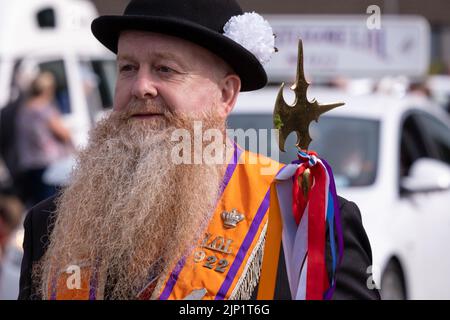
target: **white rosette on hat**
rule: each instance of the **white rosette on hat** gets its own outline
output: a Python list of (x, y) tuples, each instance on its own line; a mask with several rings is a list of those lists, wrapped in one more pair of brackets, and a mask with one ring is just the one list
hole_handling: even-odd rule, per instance
[(242, 46), (253, 54), (259, 61), (263, 65), (268, 62), (276, 51), (275, 44), (275, 37), (272, 28), (267, 20), (266, 20), (260, 15), (254, 12), (234, 16), (224, 25), (224, 36), (228, 37)]

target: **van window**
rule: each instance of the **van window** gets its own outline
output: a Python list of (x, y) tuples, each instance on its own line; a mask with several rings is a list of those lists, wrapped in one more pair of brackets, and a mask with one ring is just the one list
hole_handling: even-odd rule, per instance
[(80, 61), (79, 65), (84, 94), (90, 117), (92, 123), (94, 123), (98, 120), (98, 116), (103, 114), (104, 111), (110, 109), (113, 105), (113, 97), (116, 75), (116, 70), (115, 61), (111, 59), (109, 60), (88, 60)]
[(46, 8), (39, 11), (36, 16), (37, 22), (39, 27), (42, 28), (55, 28), (56, 26), (56, 19), (55, 10), (52, 8)]
[(354, 117), (344, 117), (322, 116), (318, 123), (313, 122), (310, 127), (310, 134), (313, 140), (310, 145), (310, 150), (316, 151), (320, 157), (326, 160), (332, 168), (337, 187), (355, 187), (372, 185), (375, 181), (377, 176), (379, 156), (380, 122), (377, 120), (372, 120)]
[(51, 72), (54, 76), (56, 81), (56, 99), (57, 105), (60, 110), (62, 114), (70, 114), (71, 112), (70, 96), (68, 86), (66, 72), (64, 62), (61, 60), (57, 60), (53, 61), (48, 61), (38, 64), (40, 71), (47, 71)]
[(424, 139), (423, 132), (422, 132), (414, 114), (407, 116), (403, 123), (400, 134), (401, 134), (400, 149), (400, 176), (401, 178), (409, 175), (410, 169), (413, 163), (419, 159), (424, 158), (431, 158), (431, 154)]
[(116, 79), (116, 64), (115, 60), (111, 59), (109, 60), (91, 60), (92, 69), (97, 77), (98, 83), (98, 88), (102, 102), (102, 109), (108, 109), (113, 106), (113, 96), (115, 87)]
[(116, 73), (115, 60), (86, 60), (79, 63), (80, 70), (84, 94), (90, 117), (92, 123), (94, 123), (98, 120), (98, 116), (103, 114), (103, 112), (109, 109), (113, 106), (113, 96), (115, 84)]
[(427, 114), (421, 114), (417, 116), (418, 120), (423, 125), (424, 131), (431, 141), (432, 146), (436, 149), (434, 151), (435, 155), (434, 158), (450, 164), (450, 129), (443, 123), (437, 119)]

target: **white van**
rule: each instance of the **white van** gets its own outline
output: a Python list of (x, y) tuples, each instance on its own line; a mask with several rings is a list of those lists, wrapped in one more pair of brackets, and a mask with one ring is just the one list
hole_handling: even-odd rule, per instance
[(105, 108), (112, 106), (112, 99), (115, 77), (115, 57), (94, 38), (90, 30), (90, 23), (98, 14), (96, 9), (92, 3), (86, 0), (24, 0), (16, 1), (0, 0), (0, 109), (17, 97), (21, 79), (40, 70), (50, 71), (55, 75), (57, 82), (57, 101), (64, 118), (66, 125), (71, 131), (76, 145), (81, 145), (86, 142), (87, 132), (98, 115)]

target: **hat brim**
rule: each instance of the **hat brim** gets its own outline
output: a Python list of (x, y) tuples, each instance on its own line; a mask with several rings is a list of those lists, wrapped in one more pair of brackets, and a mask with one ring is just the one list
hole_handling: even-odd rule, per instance
[(263, 87), (267, 84), (267, 76), (263, 67), (254, 55), (238, 43), (219, 33), (197, 24), (188, 21), (167, 17), (157, 17), (133, 15), (125, 16), (102, 16), (97, 18), (92, 22), (91, 29), (95, 37), (105, 46), (117, 55), (119, 34), (123, 31), (128, 30), (136, 30), (154, 32), (175, 36), (190, 41), (207, 49), (220, 57), (229, 64), (241, 79), (241, 91), (250, 91), (259, 89)]

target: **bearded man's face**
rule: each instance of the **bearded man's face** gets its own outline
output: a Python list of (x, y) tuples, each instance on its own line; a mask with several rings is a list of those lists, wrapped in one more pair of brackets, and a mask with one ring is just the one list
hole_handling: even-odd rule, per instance
[(175, 164), (171, 159), (171, 153), (176, 143), (172, 138), (174, 132), (181, 128), (193, 134), (194, 121), (201, 121), (204, 130), (219, 129), (225, 138), (226, 117), (234, 105), (240, 86), (239, 80), (227, 88), (236, 76), (227, 74), (227, 68), (211, 67), (220, 64), (212, 54), (193, 44), (168, 36), (133, 31), (122, 34), (119, 43), (119, 71), (113, 112), (92, 130), (87, 147), (79, 154), (70, 184), (58, 199), (56, 219), (47, 252), (35, 269), (34, 278), (40, 282), (41, 294), (46, 297), (48, 284), (55, 271), (63, 270), (70, 265), (97, 267), (101, 279), (108, 282), (109, 298), (133, 299), (152, 277), (161, 282), (179, 260), (196, 246), (206, 228), (217, 203), (227, 161), (220, 164)]
[[(195, 44), (179, 38), (156, 33), (133, 31), (126, 31), (121, 34), (118, 44), (117, 69), (118, 75), (115, 93), (114, 111), (124, 111), (132, 100), (152, 100), (156, 106), (166, 106), (174, 113), (189, 115), (202, 112), (214, 105), (218, 114), (224, 118), (229, 114), (234, 105), (237, 94), (240, 90), (240, 79), (222, 59), (205, 49)], [(135, 111), (134, 118), (144, 120), (160, 117), (163, 109)]]

